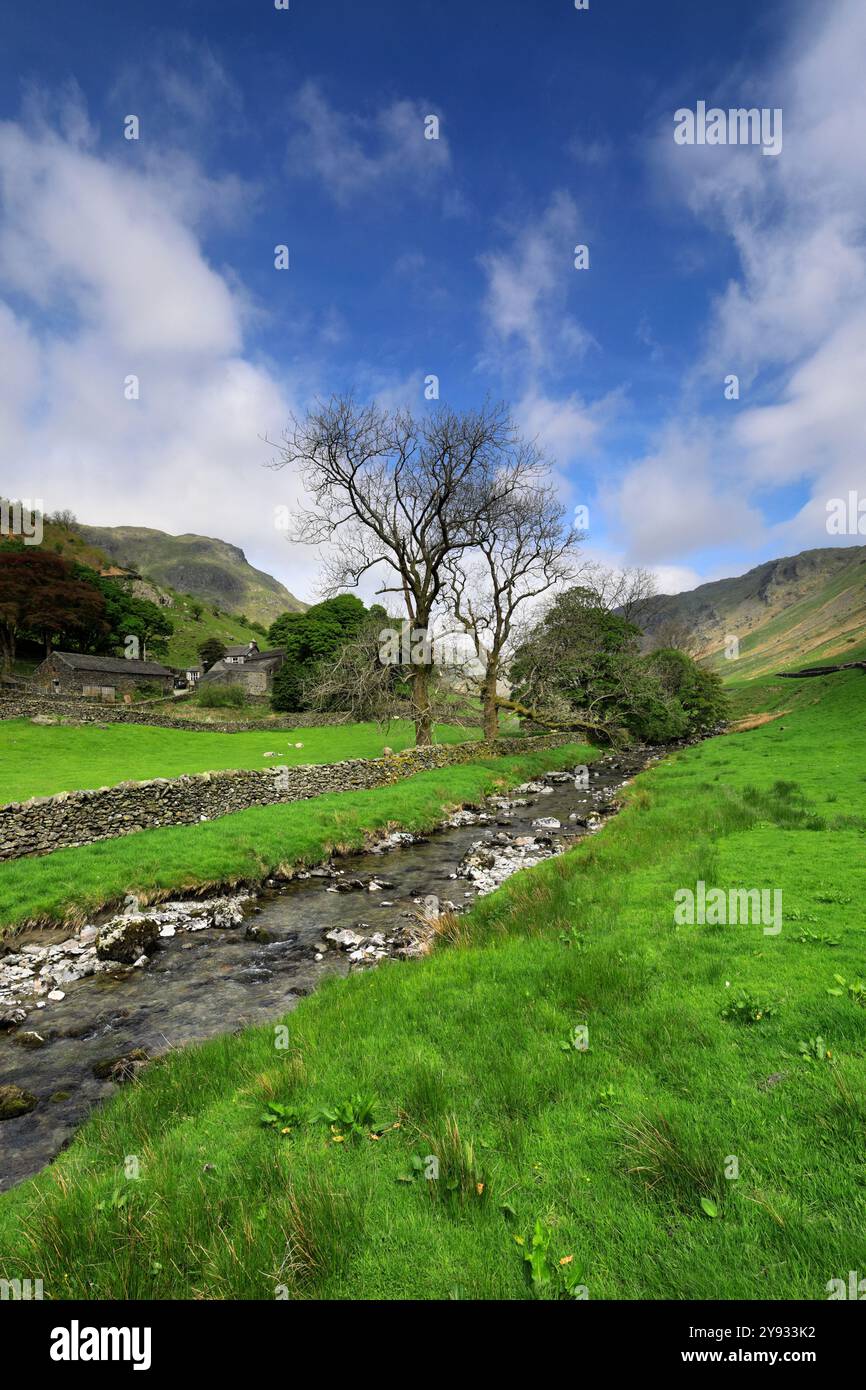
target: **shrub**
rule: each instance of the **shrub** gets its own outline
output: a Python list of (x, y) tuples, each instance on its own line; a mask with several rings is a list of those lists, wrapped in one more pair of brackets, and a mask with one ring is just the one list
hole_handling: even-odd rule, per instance
[(196, 695), (196, 700), (199, 705), (208, 708), (243, 708), (247, 703), (247, 694), (241, 685), (204, 685), (199, 688)]

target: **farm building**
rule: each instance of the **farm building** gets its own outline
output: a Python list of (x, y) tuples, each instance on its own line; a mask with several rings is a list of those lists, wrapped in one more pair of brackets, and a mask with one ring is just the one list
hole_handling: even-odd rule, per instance
[(175, 673), (160, 663), (152, 661), (130, 660), (105, 656), (55, 651), (36, 668), (32, 677), (33, 685), (48, 694), (85, 697), (108, 702), (132, 698), (137, 692), (152, 690), (160, 694), (171, 695), (174, 688)]
[(265, 695), (271, 692), (275, 675), (286, 659), (283, 649), (260, 651), (256, 642), (252, 641), (245, 645), (229, 647), (223, 657), (201, 676), (199, 685), (239, 685), (250, 695)]

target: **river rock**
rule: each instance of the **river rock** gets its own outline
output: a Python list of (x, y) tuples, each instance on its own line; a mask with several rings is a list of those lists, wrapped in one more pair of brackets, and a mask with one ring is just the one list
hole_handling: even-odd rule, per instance
[(344, 929), (333, 929), (325, 933), (325, 938), (343, 949), (348, 951), (361, 946), (364, 942), (365, 938), (352, 930), (343, 928)]
[(210, 920), (210, 925), (217, 928), (231, 928), (240, 925), (243, 921), (244, 914), (240, 903), (236, 898), (217, 900), (213, 908)]
[(96, 943), (96, 954), (101, 961), (114, 961), (124, 964), (133, 965), (142, 954), (148, 954), (156, 948), (160, 933), (160, 924), (150, 918), (130, 916), (122, 918), (99, 932)]
[(38, 1103), (38, 1098), (31, 1093), (14, 1084), (0, 1085), (0, 1120), (14, 1119), (33, 1110)]
[(0, 1006), (0, 1029), (6, 1029), (14, 1027), (23, 1022), (26, 1017), (26, 1010), (20, 1007)]
[(149, 1061), (149, 1055), (145, 1049), (139, 1048), (132, 1048), (126, 1053), (95, 1063), (92, 1069), (94, 1076), (102, 1080), (110, 1080), (119, 1085), (132, 1081)]

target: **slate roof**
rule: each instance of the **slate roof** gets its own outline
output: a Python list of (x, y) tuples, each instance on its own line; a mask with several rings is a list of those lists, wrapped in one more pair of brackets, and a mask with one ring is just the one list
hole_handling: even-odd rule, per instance
[(55, 651), (52, 655), (74, 670), (89, 672), (99, 672), (107, 674), (171, 677), (173, 673), (169, 668), (157, 662), (108, 657), (104, 656)]

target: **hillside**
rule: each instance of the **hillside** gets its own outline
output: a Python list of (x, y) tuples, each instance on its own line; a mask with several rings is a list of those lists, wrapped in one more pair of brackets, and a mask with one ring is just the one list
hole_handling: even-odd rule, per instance
[[(197, 608), (205, 601), (170, 587), (142, 580), (134, 583), (133, 592), (136, 596), (162, 605), (174, 628), (166, 653), (159, 656), (169, 664), (178, 667), (199, 664), (198, 648), (207, 638), (216, 637), (226, 646), (253, 641), (262, 642), (261, 634), (220, 606), (217, 614), (206, 605), (196, 617)], [(43, 544), (45, 549), (100, 572), (118, 560), (102, 544), (70, 527), (45, 519)], [(18, 660), (15, 665), (16, 674), (27, 677), (44, 656), (39, 644), (25, 642), (20, 643)], [(287, 591), (282, 590), (293, 604), (298, 604)], [(254, 621), (253, 613), (246, 616)], [(86, 528), (95, 532), (99, 528)]]
[(176, 536), (154, 529), (141, 527), (97, 527), (79, 524), (75, 527), (85, 542), (98, 547), (118, 565), (136, 570), (161, 586), (192, 595), (203, 602), (268, 626), (284, 611), (304, 611), (306, 606), (270, 575), (251, 566), (241, 549), (220, 539), (188, 534)]
[[(643, 625), (650, 636), (660, 637), (677, 627), (693, 634), (696, 655), (732, 678), (742, 679), (801, 664), (806, 657), (813, 661), (825, 658), (850, 659), (866, 642), (866, 545), (811, 550), (763, 563), (741, 576), (708, 583), (682, 594), (657, 596), (651, 603)], [(730, 634), (739, 637), (740, 655), (735, 663), (724, 658), (725, 637)]]

